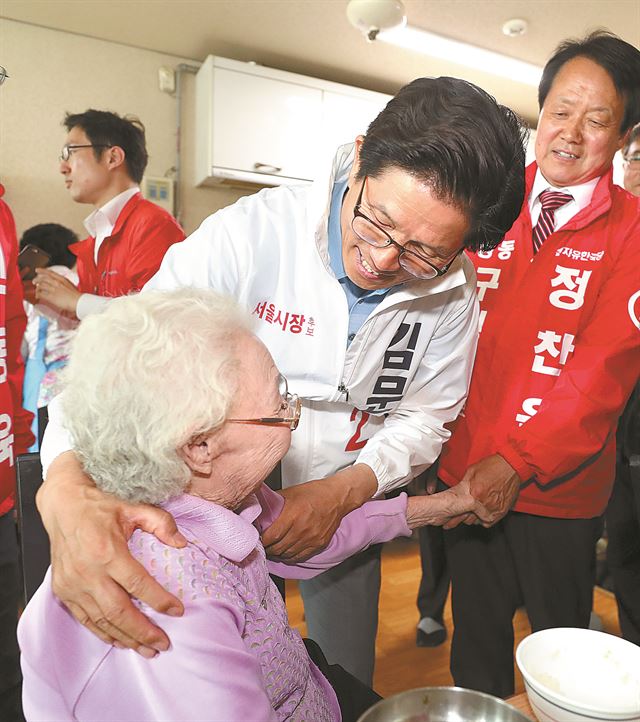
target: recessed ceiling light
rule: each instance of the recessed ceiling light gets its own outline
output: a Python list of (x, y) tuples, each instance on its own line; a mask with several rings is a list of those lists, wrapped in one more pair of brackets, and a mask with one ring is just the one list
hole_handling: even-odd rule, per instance
[(528, 29), (528, 24), (526, 20), (519, 18), (515, 18), (508, 20), (502, 25), (502, 33), (509, 37), (519, 37), (525, 35)]

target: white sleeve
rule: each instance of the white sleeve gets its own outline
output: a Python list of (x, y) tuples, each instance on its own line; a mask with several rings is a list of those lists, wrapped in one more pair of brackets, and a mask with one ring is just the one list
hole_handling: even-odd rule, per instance
[(457, 303), (442, 321), (435, 333), (422, 360), (420, 373), (416, 375), (407, 394), (397, 408), (386, 418), (383, 426), (367, 442), (355, 462), (367, 464), (374, 472), (378, 481), (378, 495), (402, 486), (434, 463), (450, 434), (445, 425), (455, 420), (464, 405), (469, 387), (478, 338), (479, 308), (474, 284), (468, 286), (463, 300)]
[(235, 212), (234, 206), (221, 210), (204, 220), (200, 227), (182, 242), (172, 245), (167, 251), (157, 272), (145, 285), (143, 290), (170, 290), (184, 287), (209, 288), (221, 293), (232, 295), (241, 302), (239, 287), (240, 268), (245, 267), (247, 259), (244, 215)]
[(76, 315), (80, 321), (90, 315), (104, 311), (107, 306), (113, 299), (108, 297), (85, 293), (83, 293), (78, 300), (76, 308)]
[(64, 418), (61, 401), (62, 395), (60, 394), (51, 401), (48, 406), (48, 422), (46, 427), (40, 452), (43, 474), (43, 478), (46, 478), (47, 472), (49, 467), (56, 457), (63, 453), (72, 449), (73, 447), (70, 435), (64, 424)]

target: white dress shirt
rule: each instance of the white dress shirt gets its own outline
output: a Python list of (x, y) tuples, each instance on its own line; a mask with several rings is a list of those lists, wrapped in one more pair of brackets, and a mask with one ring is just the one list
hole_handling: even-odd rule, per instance
[[(84, 221), (85, 227), (90, 235), (95, 238), (94, 260), (97, 265), (99, 249), (105, 238), (110, 237), (119, 216), (127, 202), (141, 190), (137, 185), (122, 192), (110, 200), (100, 208), (93, 211)], [(76, 309), (76, 315), (80, 321), (90, 314), (101, 312), (111, 300), (110, 298), (93, 294), (83, 293), (79, 298)]]
[(544, 177), (538, 167), (529, 199), (529, 207), (532, 225), (535, 229), (542, 207), (539, 195), (547, 189), (570, 194), (573, 200), (558, 208), (554, 215), (554, 231), (558, 230), (583, 209), (589, 205), (596, 186), (600, 178), (598, 177), (579, 185), (560, 187), (553, 186)]

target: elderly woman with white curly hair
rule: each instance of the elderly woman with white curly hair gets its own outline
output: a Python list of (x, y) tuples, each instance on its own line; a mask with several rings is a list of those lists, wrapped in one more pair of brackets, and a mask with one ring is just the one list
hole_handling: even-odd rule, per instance
[[(377, 697), (364, 695), (359, 709), (347, 708), (360, 694), (348, 689), (348, 675), (332, 685), (327, 678), (335, 674), (315, 647), (310, 647), (323, 671), (312, 661), (301, 637), (288, 624), (285, 606), (268, 572), (299, 578), (308, 578), (373, 543), (409, 534), (412, 527), (428, 522), (445, 504), (456, 504), (456, 494), (369, 502), (346, 517), (326, 550), (298, 566), (267, 562), (259, 535), (277, 516), (284, 502), (262, 482), (286, 452), (301, 411), (299, 401), (291, 396), (266, 347), (251, 333), (247, 317), (232, 301), (208, 291), (151, 292), (115, 300), (104, 314), (84, 320), (75, 339), (63, 399), (68, 426), (83, 465), (101, 489), (127, 500), (160, 505), (171, 513), (187, 543), (182, 549), (166, 546), (148, 532), (134, 530), (128, 543), (133, 554), (157, 580), (184, 601), (185, 616), (161, 621), (172, 642), (170, 650), (151, 659), (105, 643), (80, 624), (52, 593), (50, 573), (25, 610), (19, 628), (24, 678), (24, 707), (27, 720), (215, 720), (234, 721), (291, 720), (336, 721), (354, 717)], [(143, 608), (152, 619), (160, 616), (152, 608)]]

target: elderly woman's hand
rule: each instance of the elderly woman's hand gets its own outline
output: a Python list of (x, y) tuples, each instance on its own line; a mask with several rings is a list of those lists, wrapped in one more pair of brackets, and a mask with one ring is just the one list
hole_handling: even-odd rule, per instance
[(467, 519), (466, 523), (476, 523), (478, 519), (476, 513), (480, 511), (480, 506), (477, 501), (469, 492), (468, 484), (461, 483), (444, 491), (431, 494), (409, 497), (407, 504), (407, 523), (410, 529), (428, 525), (443, 526), (447, 529)]
[(159, 585), (129, 553), (126, 541), (137, 527), (155, 535), (163, 543), (176, 547), (184, 546), (186, 542), (169, 514), (155, 507), (141, 504), (129, 505), (97, 489), (83, 472), (74, 452), (66, 452), (55, 459), (38, 494), (37, 504), (50, 537), (54, 592), (80, 622), (107, 643), (132, 648), (145, 657), (151, 657), (169, 648), (169, 640), (163, 631), (151, 623), (133, 604), (129, 595), (133, 595), (157, 611), (175, 616), (181, 615), (184, 610), (180, 601)]

